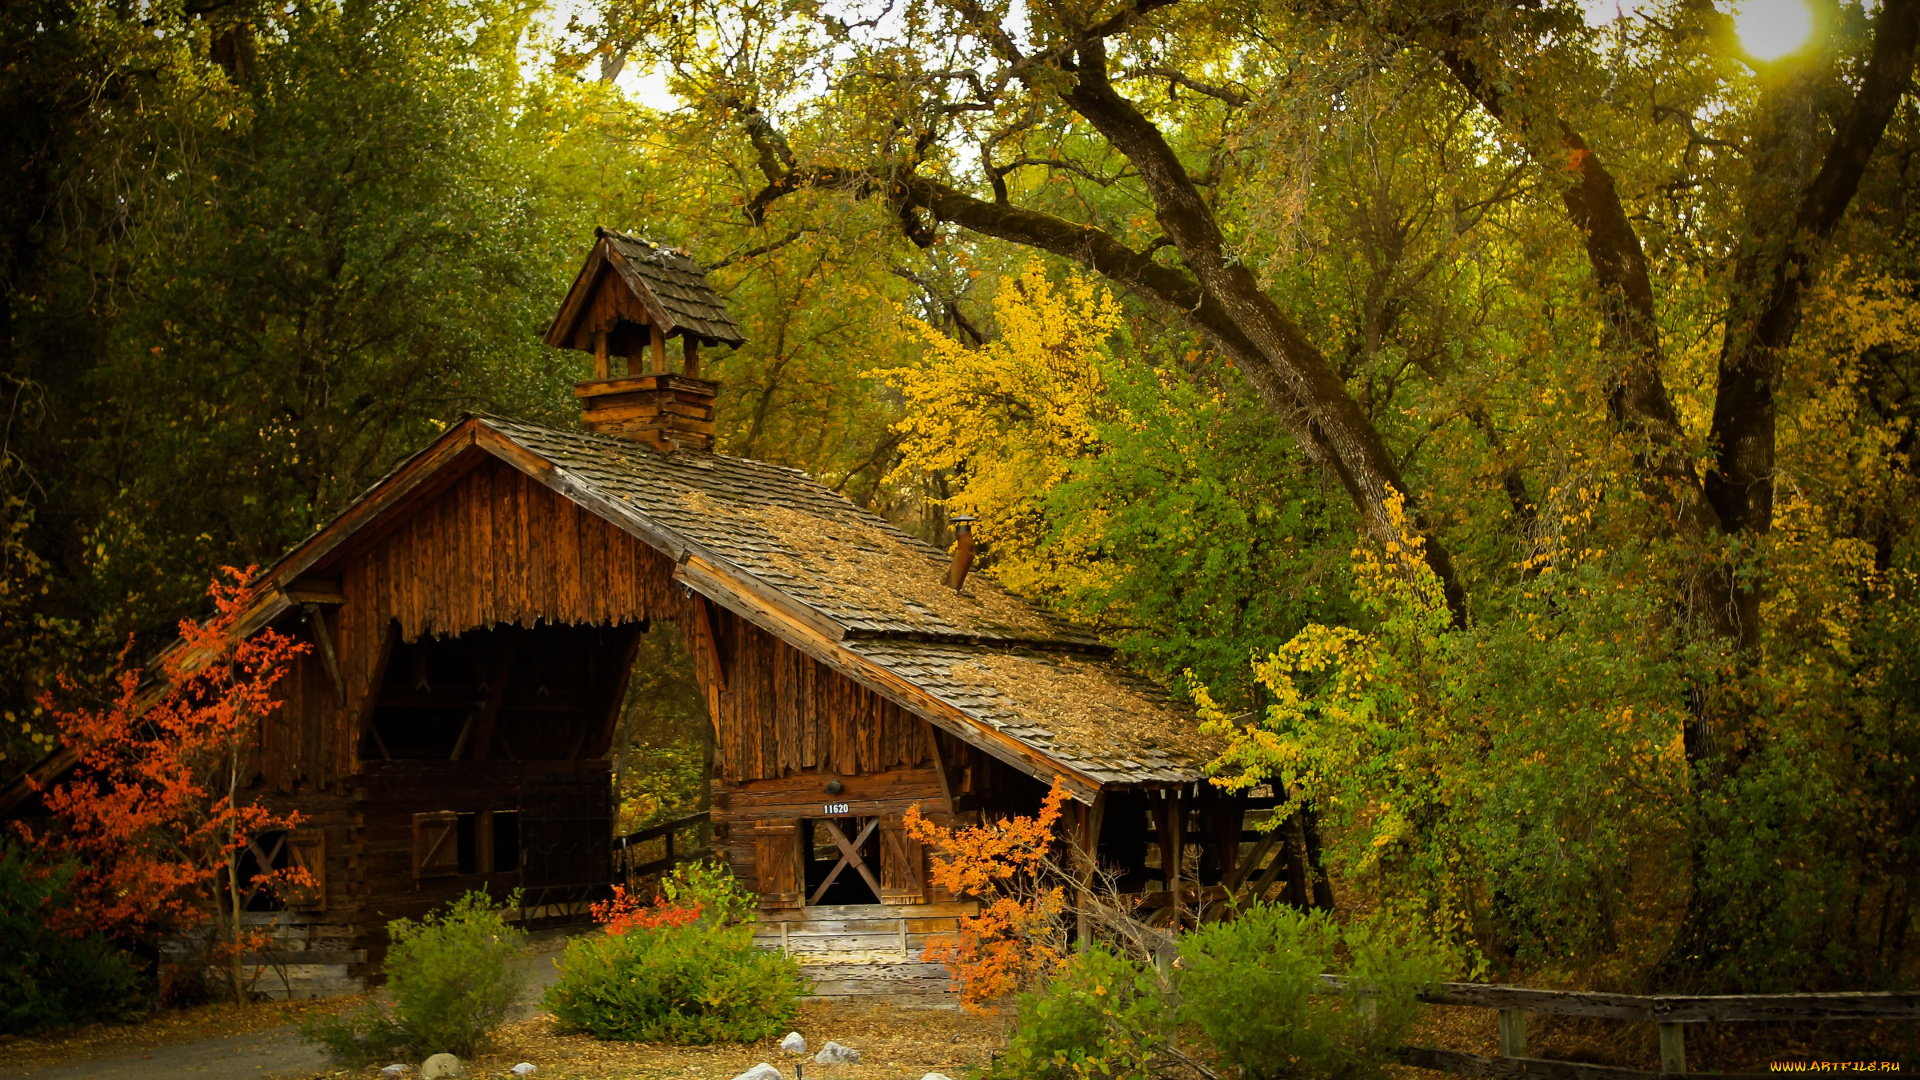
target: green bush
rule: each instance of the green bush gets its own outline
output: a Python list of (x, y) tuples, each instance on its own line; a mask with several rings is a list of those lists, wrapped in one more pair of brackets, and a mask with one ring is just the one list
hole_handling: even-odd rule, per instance
[(67, 888), (76, 869), (71, 864), (49, 867), (36, 866), (11, 843), (0, 845), (0, 1034), (14, 1034), (38, 1028), (134, 1019), (144, 1010), (139, 977), (133, 962), (96, 932), (76, 937), (50, 929), (45, 919), (65, 905)]
[(616, 921), (603, 932), (576, 939), (566, 947), (559, 980), (546, 994), (544, 1006), (569, 1028), (604, 1039), (691, 1044), (757, 1040), (780, 1034), (792, 1025), (805, 984), (794, 958), (752, 944), (751, 899), (723, 870), (695, 865), (683, 866), (664, 884), (662, 904)]
[(527, 973), (516, 961), (524, 942), (524, 933), (506, 924), (485, 893), (471, 891), (441, 912), (431, 913), (421, 920), (398, 919), (388, 924), (391, 942), (384, 965), (394, 1005), (391, 1010), (373, 1003), (342, 1017), (317, 1017), (302, 1025), (302, 1036), (321, 1045), (338, 1063), (354, 1065), (378, 1061), (408, 1050), (417, 1058), (445, 1051), (465, 1058), (481, 1050), (518, 1001), (527, 984)]
[[(1208, 924), (1181, 937), (1178, 986), (1181, 1020), (1194, 1026), (1212, 1053), (1248, 1080), (1304, 1075), (1335, 1080), (1367, 1080), (1384, 1076), (1382, 1068), (1418, 1013), (1417, 991), (1441, 978), (1447, 966), (1437, 950), (1427, 945), (1399, 943), (1377, 923), (1343, 928), (1322, 912), (1302, 913), (1282, 905), (1254, 905), (1229, 922)], [(1349, 989), (1345, 994), (1325, 993), (1321, 973), (1344, 973)]]
[(1173, 1007), (1168, 988), (1151, 968), (1098, 947), (1076, 956), (1041, 988), (1018, 997), (1015, 1019), (1006, 1049), (981, 1073), (981, 1080), (1066, 1080), (1095, 1076), (1127, 1080), (1154, 1075), (1170, 1044)]

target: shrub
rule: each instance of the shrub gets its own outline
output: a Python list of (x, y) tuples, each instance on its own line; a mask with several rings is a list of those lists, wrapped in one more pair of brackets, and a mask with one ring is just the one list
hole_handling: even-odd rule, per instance
[[(1183, 936), (1178, 982), (1181, 1021), (1193, 1024), (1214, 1054), (1248, 1080), (1304, 1075), (1340, 1080), (1376, 1079), (1418, 1012), (1417, 991), (1441, 978), (1446, 966), (1437, 950), (1424, 944), (1399, 944), (1377, 923), (1343, 929), (1322, 912), (1302, 913), (1282, 905), (1254, 905), (1229, 922), (1208, 924)], [(1344, 994), (1326, 994), (1320, 974), (1343, 971), (1350, 989)]]
[(134, 1019), (143, 1009), (139, 977), (133, 962), (96, 931), (80, 935), (61, 932), (49, 926), (49, 916), (67, 907), (68, 887), (77, 869), (70, 862), (48, 867), (35, 865), (13, 844), (0, 845), (0, 1034), (14, 1034), (42, 1027)]
[(418, 1058), (442, 1051), (467, 1058), (484, 1047), (526, 989), (527, 972), (515, 962), (524, 942), (524, 932), (507, 925), (484, 892), (469, 892), (442, 912), (431, 913), (419, 921), (399, 919), (388, 924), (391, 943), (384, 966), (395, 1006), (390, 1010), (373, 1003), (343, 1017), (318, 1017), (303, 1025), (302, 1036), (323, 1046), (338, 1063), (353, 1065), (380, 1060), (409, 1049)]
[(1122, 1080), (1151, 1076), (1172, 1045), (1170, 1027), (1174, 1011), (1168, 990), (1152, 968), (1098, 947), (1073, 957), (1042, 985), (1017, 997), (1015, 1020), (1006, 1050), (981, 1074), (981, 1080), (1067, 1080), (1096, 1076)]
[(544, 1004), (567, 1027), (605, 1039), (693, 1044), (757, 1040), (777, 1035), (791, 1026), (804, 985), (797, 962), (785, 954), (756, 947), (752, 942), (751, 899), (723, 869), (690, 863), (675, 870), (652, 907), (638, 903), (619, 890), (614, 903), (595, 907), (604, 932), (576, 939), (566, 947), (559, 981), (547, 991)]

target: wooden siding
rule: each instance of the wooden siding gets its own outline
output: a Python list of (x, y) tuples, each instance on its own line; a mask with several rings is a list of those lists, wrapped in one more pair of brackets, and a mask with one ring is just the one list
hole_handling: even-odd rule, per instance
[[(717, 659), (703, 629), (693, 635), (711, 715), (717, 720), (716, 767), (721, 778), (735, 782), (783, 777), (798, 772), (821, 771), (845, 776), (917, 767), (929, 762), (926, 722), (738, 617), (712, 605), (714, 635), (720, 643)], [(722, 678), (712, 677), (715, 663), (722, 667)]]
[[(315, 567), (314, 576), (338, 581), (344, 602), (328, 616), (346, 690), (344, 705), (316, 654), (303, 659), (282, 686), (286, 705), (262, 730), (260, 774), (276, 791), (306, 784), (328, 789), (356, 771), (359, 738), (378, 684), (390, 625), (401, 642), (504, 624), (532, 627), (541, 623), (611, 625), (666, 618), (686, 630), (717, 735), (716, 771), (729, 781), (767, 779), (815, 769), (850, 775), (922, 766), (929, 761), (925, 722), (735, 615), (684, 594), (674, 585), (669, 558), (491, 456), (369, 543), (341, 553), (333, 566)], [(282, 620), (290, 632), (312, 640), (297, 613)]]

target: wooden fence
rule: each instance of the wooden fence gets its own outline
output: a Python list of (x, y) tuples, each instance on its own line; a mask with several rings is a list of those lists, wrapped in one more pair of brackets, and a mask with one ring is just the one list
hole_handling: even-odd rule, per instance
[[(1707, 1023), (1920, 1020), (1920, 993), (1875, 992), (1713, 996), (1641, 995), (1539, 990), (1488, 984), (1444, 983), (1421, 995), (1419, 1000), (1438, 1005), (1498, 1009), (1500, 1053), (1497, 1057), (1424, 1047), (1402, 1047), (1399, 1059), (1405, 1064), (1465, 1076), (1562, 1080), (1650, 1080), (1687, 1074), (1685, 1039), (1686, 1025)], [(1656, 1072), (1529, 1057), (1527, 1053), (1527, 1015), (1532, 1013), (1657, 1023), (1662, 1067)], [(1698, 1073), (1706, 1077), (1766, 1076), (1774, 1074)], [(1335, 976), (1322, 976), (1332, 989), (1345, 989), (1344, 982)]]
[[(614, 877), (630, 886), (641, 879), (670, 870), (679, 863), (699, 859), (711, 854), (711, 815), (707, 810), (675, 820), (655, 825), (620, 838), (614, 842)], [(642, 863), (636, 861), (640, 853), (634, 849), (653, 840), (664, 838), (665, 856)], [(694, 845), (676, 852), (676, 835), (688, 829), (696, 830)]]

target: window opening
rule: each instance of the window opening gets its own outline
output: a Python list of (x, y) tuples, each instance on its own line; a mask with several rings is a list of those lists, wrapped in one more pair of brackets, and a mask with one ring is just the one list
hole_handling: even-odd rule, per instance
[(514, 871), (520, 869), (520, 816), (518, 811), (494, 811), (491, 815), (491, 832), (493, 855), (493, 870), (497, 872)]

